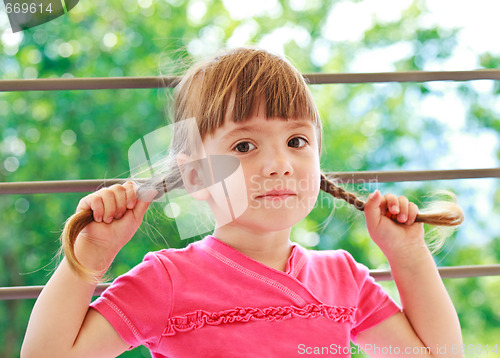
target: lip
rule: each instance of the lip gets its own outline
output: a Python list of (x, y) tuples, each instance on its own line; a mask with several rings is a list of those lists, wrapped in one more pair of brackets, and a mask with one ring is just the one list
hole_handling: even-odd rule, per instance
[(269, 191), (264, 194), (257, 196), (257, 198), (285, 198), (287, 197), (296, 195), (296, 193), (290, 190), (286, 189), (274, 189)]

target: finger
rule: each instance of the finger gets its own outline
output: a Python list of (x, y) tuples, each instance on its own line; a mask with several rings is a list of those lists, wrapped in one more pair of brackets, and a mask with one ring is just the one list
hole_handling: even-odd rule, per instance
[(391, 213), (389, 214), (399, 214), (400, 211), (398, 198), (395, 195), (391, 194), (387, 194), (383, 197), (385, 197), (387, 204), (386, 206), (388, 211)]
[(156, 195), (158, 194), (158, 191), (157, 191), (153, 189), (146, 189), (140, 192), (140, 199), (137, 199), (137, 202), (133, 210), (134, 215), (137, 221), (141, 222), (144, 216), (147, 209)]
[(125, 213), (127, 209), (127, 193), (126, 188), (122, 185), (114, 185), (110, 188), (113, 193), (114, 193), (115, 197), (116, 209), (114, 215), (114, 219), (120, 219)]
[(98, 222), (102, 222), (104, 213), (104, 205), (101, 197), (95, 193), (93, 193), (81, 199), (77, 207), (76, 212), (87, 210), (91, 210), (93, 214), (94, 221)]
[(391, 215), (388, 210), (387, 207), (387, 201), (386, 197), (381, 195), (381, 200), (379, 204), (380, 212), (381, 215), (389, 216)]
[(104, 210), (103, 221), (107, 223), (111, 223), (116, 212), (116, 208), (117, 206), (116, 202), (115, 195), (111, 189), (109, 188), (104, 188), (99, 191), (99, 193), (103, 201), (104, 206)]
[(411, 202), (409, 203), (408, 218), (408, 219), (406, 223), (408, 225), (412, 225), (415, 221), (419, 211), (418, 207), (415, 203)]
[(398, 222), (403, 223), (407, 222), (408, 216), (408, 212), (409, 200), (404, 196), (400, 196), (399, 198), (398, 196), (399, 208), (399, 213), (397, 218)]
[(385, 207), (382, 203), (385, 199), (377, 189), (376, 191), (369, 195), (364, 207), (364, 211), (366, 220), (368, 226), (375, 225), (378, 221), (380, 217), (381, 213), (381, 207)]
[(124, 184), (125, 190), (126, 188), (127, 205), (127, 209), (133, 209), (135, 206), (137, 202), (136, 190), (136, 186), (132, 181), (128, 181)]
[(90, 195), (83, 197), (79, 202), (76, 209), (76, 212), (82, 211), (90, 209), (90, 204), (88, 201)]

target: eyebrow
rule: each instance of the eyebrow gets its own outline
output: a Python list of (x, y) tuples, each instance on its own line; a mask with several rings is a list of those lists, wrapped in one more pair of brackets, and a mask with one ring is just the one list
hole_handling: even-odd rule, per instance
[[(247, 125), (235, 129), (223, 135), (220, 139), (224, 140), (244, 134), (252, 132), (262, 133), (267, 131), (263, 126), (251, 125)], [(299, 128), (308, 127), (311, 121), (306, 121), (308, 122), (297, 120), (293, 120), (286, 124), (286, 130), (291, 130)]]

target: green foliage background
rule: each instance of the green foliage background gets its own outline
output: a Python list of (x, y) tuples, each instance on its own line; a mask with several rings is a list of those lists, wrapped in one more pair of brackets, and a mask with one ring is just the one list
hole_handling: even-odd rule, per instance
[[(304, 38), (291, 38), (283, 43), (284, 54), (303, 72), (344, 72), (360, 51), (376, 49), (403, 42), (412, 45), (412, 54), (396, 61), (387, 58), (397, 71), (422, 70), (427, 64), (449, 58), (457, 41), (456, 31), (437, 27), (420, 28), (417, 20), (426, 12), (424, 1), (414, 1), (396, 21), (375, 21), (360, 41), (335, 42), (323, 37), (329, 9), (338, 2), (279, 0), (274, 11), (262, 11), (250, 18), (233, 18), (221, 0), (190, 1), (186, 0), (110, 0), (103, 2), (82, 1), (68, 15), (22, 33), (19, 43), (0, 42), (0, 79), (177, 75), (191, 60), (206, 56), (234, 41), (237, 34), (248, 44), (262, 44), (280, 29), (310, 34)], [(127, 148), (140, 137), (166, 124), (171, 89), (125, 90), (0, 92), (0, 182), (127, 177), (128, 168)], [(439, 169), (438, 159), (453, 155), (442, 139), (447, 136), (448, 127), (434, 117), (418, 117), (414, 108), (429, 94), (441, 96), (452, 91), (459, 94), (467, 110), (465, 131), (469, 134), (500, 131), (500, 121), (494, 106), (484, 97), (493, 98), (500, 93), (498, 81), (489, 94), (480, 93), (469, 83), (446, 83), (439, 88), (425, 83), (391, 84), (311, 85), (324, 123), (323, 169), (327, 171)], [(72, 214), (82, 194), (0, 195), (0, 287), (44, 284), (55, 267), (59, 233), (66, 218)], [(489, 224), (499, 219), (498, 187), (488, 203), (475, 200), (477, 192), (489, 179), (396, 184), (347, 185), (348, 189), (366, 193), (377, 188), (405, 195), (420, 204), (425, 203), (425, 195), (437, 189), (453, 189), (466, 211), (467, 221), (435, 257), (439, 265), (468, 265), (497, 263), (500, 259), (499, 233)], [(293, 239), (315, 249), (346, 248), (361, 262), (372, 268), (384, 268), (388, 266), (381, 252), (371, 241), (364, 227), (363, 216), (321, 194), (317, 208), (292, 231)], [(500, 343), (500, 280), (496, 277), (444, 280), (461, 319), (465, 344), (492, 346)], [(182, 241), (177, 238), (173, 223), (164, 218), (160, 208), (153, 208), (141, 230), (119, 255), (112, 269), (112, 275), (122, 274), (142, 260), (146, 252), (166, 247), (182, 247), (194, 240)], [(0, 301), (0, 357), (17, 357), (34, 300)], [(500, 59), (491, 54), (477, 54), (482, 67), (497, 69)], [(145, 349), (139, 348), (122, 356), (150, 356)], [(492, 207), (488, 218), (477, 214), (481, 206)], [(397, 291), (392, 282), (382, 284), (397, 299)], [(8, 34), (8, 25), (5, 20), (0, 26), (4, 39)], [(482, 352), (481, 357), (498, 356)]]

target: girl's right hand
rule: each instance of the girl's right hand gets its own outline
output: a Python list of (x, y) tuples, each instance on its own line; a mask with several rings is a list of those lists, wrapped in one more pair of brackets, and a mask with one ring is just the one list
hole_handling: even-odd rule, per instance
[[(114, 185), (108, 188), (104, 188), (81, 199), (77, 207), (76, 212), (87, 210), (92, 210), (94, 221), (87, 225), (80, 233), (75, 243), (75, 252), (79, 260), (89, 258), (84, 252), (94, 256), (92, 261), (102, 263), (102, 260), (110, 264), (116, 255), (125, 244), (132, 238), (142, 222), (145, 213), (151, 201), (157, 193), (154, 189), (151, 192), (141, 193), (141, 201), (137, 197), (137, 189), (133, 182), (129, 181), (122, 185), (118, 184)], [(101, 256), (98, 258), (93, 255)]]

